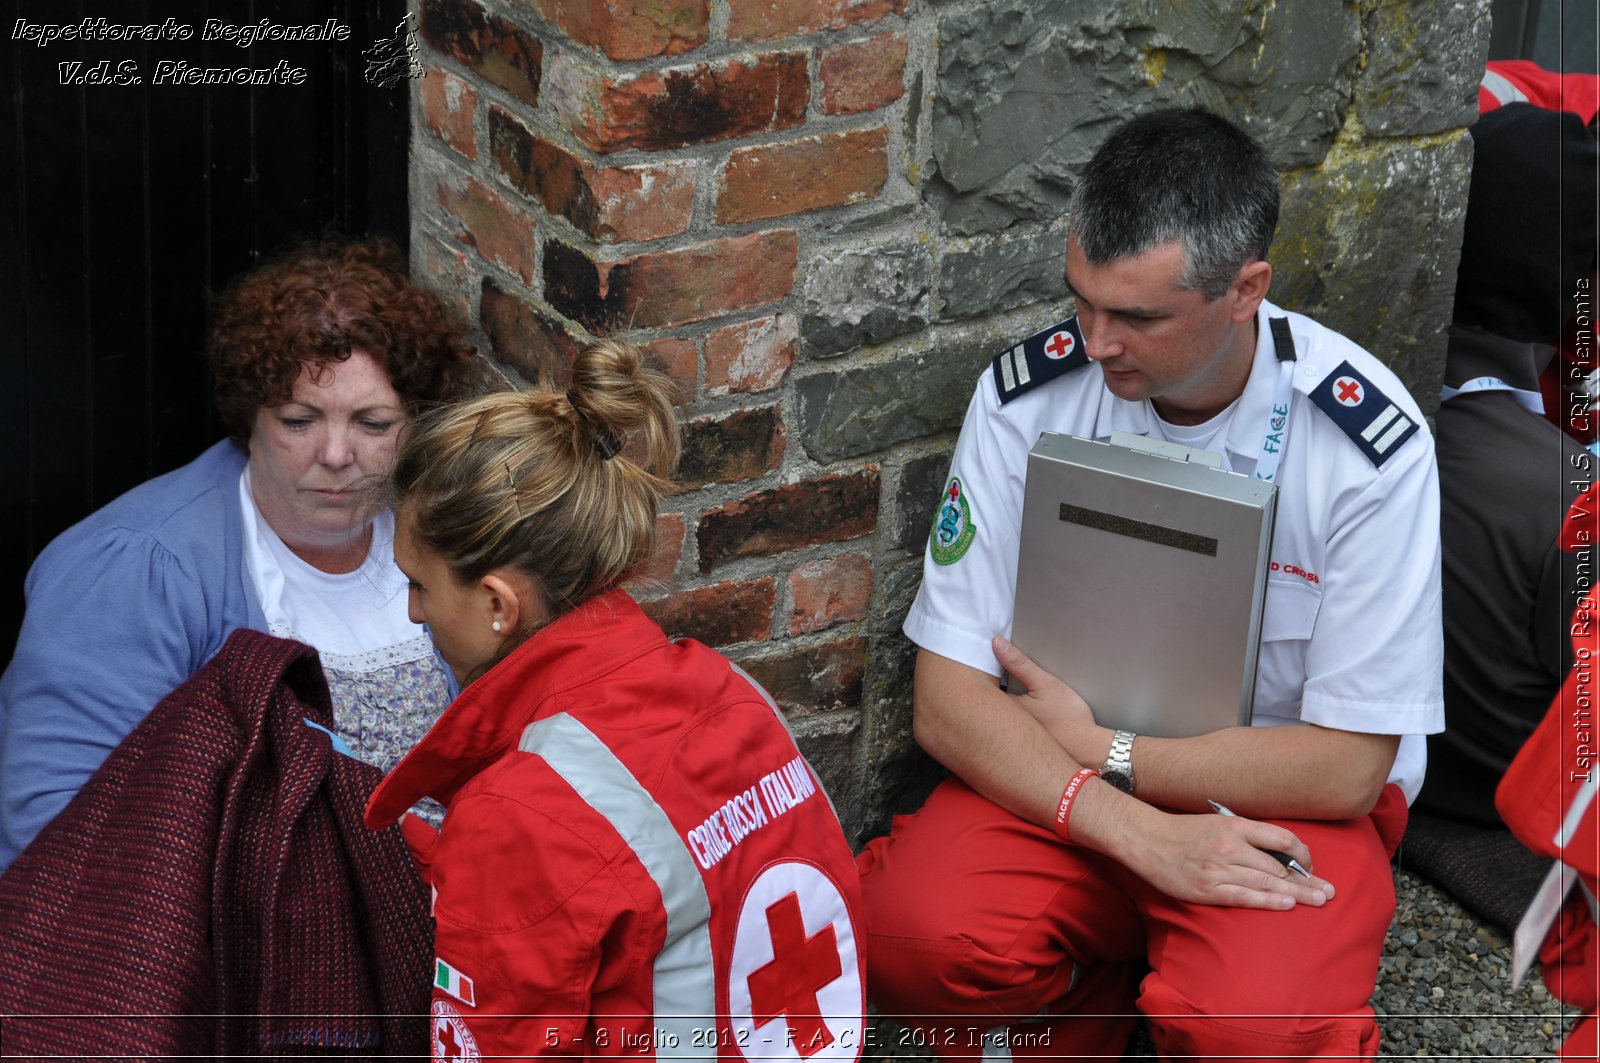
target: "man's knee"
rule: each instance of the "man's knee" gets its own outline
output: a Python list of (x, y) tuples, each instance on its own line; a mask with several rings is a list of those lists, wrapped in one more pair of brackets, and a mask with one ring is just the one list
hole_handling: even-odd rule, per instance
[(1155, 975), (1146, 979), (1138, 1005), (1148, 1021), (1153, 1040), (1164, 1058), (1202, 1057), (1211, 1060), (1259, 1060), (1316, 1058), (1375, 1059), (1381, 1038), (1373, 1013), (1365, 1006), (1346, 1013), (1319, 1013), (1314, 1010), (1279, 1011), (1240, 999), (1234, 1005), (1212, 1000), (1203, 1005), (1181, 993)]

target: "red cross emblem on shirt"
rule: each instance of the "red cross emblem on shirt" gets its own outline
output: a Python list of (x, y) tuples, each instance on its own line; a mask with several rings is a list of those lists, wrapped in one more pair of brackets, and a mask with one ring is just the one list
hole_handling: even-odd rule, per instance
[(446, 1003), (436, 1000), (432, 1006), (432, 1053), (435, 1060), (444, 1061), (467, 1061), (480, 1059), (481, 1055), (475, 1038), (458, 1013)]
[(1359, 405), (1363, 400), (1362, 389), (1359, 382), (1350, 377), (1340, 377), (1335, 382), (1335, 398), (1342, 406), (1353, 407)]
[(443, 1027), (438, 1032), (438, 1036), (441, 1047), (442, 1057), (447, 1060), (453, 1060), (462, 1058), (462, 1049), (449, 1023), (446, 1021), (439, 1024)]
[(1066, 357), (1074, 349), (1076, 341), (1070, 333), (1063, 331), (1058, 331), (1052, 335), (1046, 343), (1044, 348), (1046, 355), (1052, 359), (1058, 360)]
[(833, 1044), (834, 1037), (819, 1014), (817, 992), (841, 976), (842, 970), (835, 930), (831, 924), (813, 936), (806, 936), (798, 895), (793, 890), (765, 909), (773, 952), (773, 960), (752, 972), (748, 979), (753, 1019), (757, 1028), (785, 1015), (793, 1031), (796, 1049), (804, 1059)]

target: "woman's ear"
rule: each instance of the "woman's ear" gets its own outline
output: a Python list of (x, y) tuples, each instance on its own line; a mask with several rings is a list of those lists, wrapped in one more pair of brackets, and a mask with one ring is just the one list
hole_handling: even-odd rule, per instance
[(536, 626), (546, 617), (542, 598), (534, 581), (525, 575), (507, 567), (494, 570), (482, 577), (480, 585), (486, 596), (486, 606), (490, 613), (491, 626), (504, 637), (509, 637), (515, 632)]

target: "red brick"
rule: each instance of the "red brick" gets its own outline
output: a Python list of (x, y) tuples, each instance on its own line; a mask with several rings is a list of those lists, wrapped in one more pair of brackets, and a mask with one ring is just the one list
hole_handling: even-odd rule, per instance
[(552, 107), (582, 144), (601, 154), (636, 149), (649, 151), (673, 149), (794, 127), (803, 123), (810, 97), (809, 57), (806, 52), (790, 51), (647, 72), (619, 79), (603, 78), (594, 83), (571, 62), (553, 66), (552, 78), (560, 81), (563, 91), (551, 93)]
[(782, 144), (762, 145), (734, 150), (726, 167), (715, 210), (716, 221), (723, 224), (753, 221), (844, 205), (871, 198), (880, 191), (888, 177), (887, 129), (877, 128), (817, 136)]
[(599, 336), (618, 329), (647, 328), (684, 324), (770, 304), (792, 292), (798, 256), (798, 234), (792, 230), (778, 230), (713, 241), (680, 250), (649, 253), (616, 262), (597, 262), (581, 250), (551, 240), (544, 247), (545, 296), (555, 309)]
[(904, 73), (907, 56), (907, 40), (903, 34), (893, 33), (822, 49), (819, 53), (819, 77), (822, 89), (822, 111), (829, 114), (852, 114), (878, 109), (899, 99), (904, 94)]
[(626, 585), (628, 590), (636, 597), (659, 593), (671, 587), (682, 554), (687, 528), (686, 518), (682, 513), (658, 514), (655, 524), (655, 547), (650, 558), (632, 574)]
[(695, 396), (698, 361), (698, 351), (693, 341), (679, 338), (663, 338), (642, 345), (643, 352), (650, 363), (669, 377), (676, 387), (675, 404), (681, 407), (691, 404)]
[(840, 29), (853, 24), (877, 20), (889, 14), (904, 14), (908, 0), (729, 0), (730, 15), (727, 34), (729, 40), (768, 40), (812, 33), (824, 29)]
[(463, 323), (470, 322), (472, 318), (470, 295), (477, 283), (478, 271), (470, 263), (467, 255), (442, 241), (431, 233), (425, 233), (414, 239), (413, 244), (418, 277), (453, 309)]
[(441, 141), (469, 159), (477, 159), (477, 150), (474, 123), (478, 97), (469, 83), (436, 66), (427, 68), (420, 82), (420, 92), (425, 124)]
[(870, 560), (861, 554), (809, 562), (792, 571), (788, 578), (792, 607), (789, 616), (789, 634), (796, 635), (818, 631), (838, 624), (862, 619), (866, 616), (873, 585), (873, 570)]
[(879, 474), (875, 467), (852, 473), (831, 475), (757, 492), (701, 515), (697, 529), (700, 573), (709, 573), (719, 565), (735, 558), (772, 555), (808, 545), (845, 540), (869, 533), (876, 527), (879, 495)]
[(642, 602), (641, 607), (672, 637), (692, 637), (714, 647), (744, 642), (765, 641), (770, 635), (771, 616), (776, 597), (775, 581), (769, 576), (754, 580), (720, 583), (705, 587), (678, 591), (662, 598)]
[(706, 338), (706, 392), (711, 395), (758, 392), (777, 387), (794, 361), (798, 339), (798, 319), (791, 315), (781, 314), (723, 328), (712, 333)]
[(806, 716), (856, 707), (860, 705), (866, 660), (866, 643), (860, 638), (850, 638), (808, 647), (779, 655), (759, 658), (743, 657), (740, 665), (767, 690), (787, 716)]
[(480, 76), (530, 104), (538, 104), (543, 50), (542, 42), (502, 17), (489, 14), (473, 0), (423, 0), (421, 7), (421, 32), (430, 46), (476, 72)]
[(682, 54), (706, 42), (709, 23), (709, 0), (537, 0), (537, 8), (542, 16), (556, 25), (576, 42), (600, 48), (611, 59), (641, 59), (655, 56)]
[(535, 226), (531, 218), (509, 205), (496, 192), (467, 177), (458, 189), (450, 180), (440, 179), (436, 186), (436, 197), (453, 222), (454, 235), (464, 242), (475, 246), (486, 261), (496, 263), (519, 276), (524, 283), (531, 284), (535, 274), (534, 258), (536, 246)]
[(480, 322), (494, 356), (512, 368), (528, 381), (564, 382), (580, 344), (561, 324), (514, 295), (501, 289), (492, 279), (485, 277), (482, 282), (480, 298)]
[(536, 198), (550, 212), (565, 217), (587, 235), (605, 240), (649, 241), (686, 231), (692, 219), (694, 200), (694, 165), (685, 161), (612, 168), (597, 167), (536, 134), (506, 110), (491, 105), (489, 116), (491, 154), (500, 173), (514, 186)]
[(683, 425), (683, 450), (675, 480), (682, 490), (691, 490), (713, 483), (732, 483), (756, 478), (778, 468), (783, 456), (785, 440), (778, 408), (769, 406), (737, 410), (730, 414), (690, 421)]

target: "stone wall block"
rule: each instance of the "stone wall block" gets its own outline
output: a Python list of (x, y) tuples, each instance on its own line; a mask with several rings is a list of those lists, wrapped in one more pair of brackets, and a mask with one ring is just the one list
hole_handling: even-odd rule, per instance
[(730, 0), (728, 34), (729, 40), (770, 40), (808, 34), (825, 29), (838, 30), (852, 25), (875, 21), (892, 14), (904, 14), (908, 0)]
[(939, 287), (942, 319), (949, 320), (1008, 310), (1037, 303), (1065, 301), (1067, 294), (1065, 279), (1065, 234), (1058, 228), (1049, 228), (979, 243), (967, 249), (949, 251), (941, 260)]
[(1169, 4), (1137, 0), (1109, 6), (1078, 0), (1043, 6), (1027, 0), (996, 0), (943, 19), (931, 127), (935, 177), (926, 188), (931, 204), (955, 233), (970, 234), (1004, 229), (1019, 221), (1052, 221), (1063, 215), (1075, 178), (1112, 123), (1164, 103), (1199, 104), (1239, 118), (1263, 138), (1279, 166), (1311, 165), (1320, 159), (1338, 132), (1360, 46), (1359, 15), (1354, 5), (1308, 0), (1283, 0), (1260, 9), (1225, 0), (1200, 0), (1185, 17), (1174, 17)]
[(757, 579), (717, 583), (708, 586), (676, 591), (664, 597), (640, 602), (642, 609), (661, 626), (670, 638), (691, 637), (714, 647), (766, 640), (769, 635), (772, 613), (776, 599), (776, 583), (770, 576)]
[(857, 555), (808, 562), (791, 571), (788, 578), (791, 606), (788, 618), (790, 635), (808, 634), (844, 623), (863, 619), (866, 615), (873, 588), (873, 568), (869, 557)]
[(538, 104), (542, 73), (543, 43), (505, 18), (487, 12), (473, 0), (421, 0), (421, 36), (430, 46), (530, 105)]
[(824, 463), (871, 454), (898, 443), (951, 430), (959, 425), (977, 379), (992, 354), (985, 348), (918, 353), (889, 362), (812, 375), (797, 382), (800, 401), (800, 430), (804, 448), (816, 460)]
[(446, 302), (464, 325), (469, 325), (475, 318), (471, 297), (478, 281), (478, 267), (466, 254), (442, 240), (432, 232), (420, 230), (412, 236), (412, 277), (425, 285)]
[(537, 309), (517, 295), (505, 290), (492, 279), (485, 276), (481, 282), (480, 303), (480, 323), (492, 354), (530, 382), (541, 380), (564, 381), (580, 344), (554, 317)]
[(734, 483), (757, 478), (777, 468), (784, 454), (785, 440), (779, 408), (775, 405), (737, 410), (731, 413), (688, 421), (683, 425), (682, 440), (683, 448), (675, 479), (680, 490), (692, 490), (714, 483)]
[[(796, 743), (821, 782), (838, 815), (847, 840), (853, 839), (852, 826), (861, 821), (868, 807), (865, 782), (873, 774), (862, 758), (861, 747), (862, 713), (856, 709), (810, 716), (790, 717)], [(855, 838), (853, 844), (859, 846), (866, 838)]]
[(552, 66), (552, 78), (561, 89), (551, 94), (550, 105), (567, 129), (591, 150), (604, 154), (627, 150), (662, 151), (795, 127), (803, 124), (811, 92), (808, 53), (801, 51), (787, 51), (666, 69), (617, 78), (603, 77), (564, 61)]
[(879, 473), (874, 467), (851, 473), (832, 474), (751, 494), (700, 515), (697, 532), (700, 571), (703, 575), (736, 558), (773, 555), (810, 545), (842, 541), (870, 533), (876, 527), (879, 496)]
[(894, 506), (889, 543), (895, 547), (921, 556), (928, 540), (934, 515), (941, 500), (952, 454), (949, 450), (941, 449), (933, 453), (910, 459), (900, 468), (893, 493)]
[(803, 352), (812, 357), (826, 357), (923, 329), (930, 323), (933, 258), (928, 248), (918, 242), (819, 253), (808, 265), (800, 328)]
[(761, 392), (779, 386), (794, 361), (799, 335), (798, 319), (788, 314), (781, 314), (721, 328), (706, 337), (706, 391), (708, 395)]
[(908, 41), (905, 33), (888, 33), (862, 40), (818, 49), (818, 78), (821, 85), (821, 109), (826, 114), (847, 115), (877, 110), (901, 98), (905, 90), (905, 69), (908, 52)]
[(609, 58), (623, 60), (644, 59), (656, 56), (682, 54), (706, 43), (709, 27), (709, 2), (704, 0), (535, 0), (535, 6), (544, 18), (557, 26), (574, 41), (601, 49)]
[(533, 219), (508, 203), (496, 192), (469, 177), (458, 181), (443, 179), (436, 184), (435, 193), (456, 238), (476, 248), (485, 261), (497, 264), (516, 275), (526, 284), (531, 284), (535, 275), (536, 233)]
[(866, 661), (866, 643), (861, 638), (847, 638), (793, 649), (783, 653), (743, 658), (740, 663), (770, 694), (787, 715), (803, 717), (840, 711), (860, 705), (862, 678)]
[(692, 218), (694, 202), (693, 164), (686, 161), (610, 168), (597, 167), (534, 132), (512, 113), (493, 105), (489, 112), (490, 145), (495, 167), (508, 183), (536, 199), (547, 210), (565, 218), (586, 235), (607, 241), (650, 241), (687, 231)]
[(477, 159), (477, 144), (474, 124), (478, 95), (468, 82), (436, 66), (430, 66), (418, 82), (424, 124), (439, 140), (469, 160)]
[(1271, 295), (1274, 301), (1308, 314), (1371, 351), (1399, 374), (1427, 413), (1435, 407), (1443, 370), (1444, 330), (1450, 319), (1472, 158), (1471, 142), (1463, 130), (1441, 143), (1382, 141), (1347, 153), (1324, 169), (1286, 176), (1284, 206), (1271, 258), (1277, 270)]
[(792, 291), (798, 256), (798, 236), (793, 230), (778, 230), (713, 241), (685, 249), (649, 253), (614, 262), (598, 261), (582, 250), (557, 241), (547, 241), (544, 251), (545, 292), (551, 306), (597, 335), (604, 335), (618, 329), (663, 327), (708, 319), (777, 302)]
[(1481, 3), (1457, 0), (1437, 5), (1378, 3), (1367, 15), (1366, 62), (1357, 82), (1357, 113), (1364, 131), (1375, 136), (1407, 136), (1437, 134), (1471, 124), (1477, 117), (1477, 91), (1487, 57), (1490, 30), (1488, 12)]
[(748, 222), (857, 203), (875, 197), (888, 179), (887, 128), (881, 128), (825, 134), (797, 141), (735, 149), (725, 168), (715, 207), (715, 219), (721, 225)]

